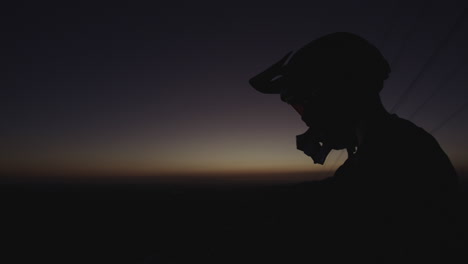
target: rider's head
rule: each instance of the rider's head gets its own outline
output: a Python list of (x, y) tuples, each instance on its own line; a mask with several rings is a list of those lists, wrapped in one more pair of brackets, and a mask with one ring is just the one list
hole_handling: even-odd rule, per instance
[(379, 93), (383, 86), (383, 81), (388, 78), (390, 67), (377, 48), (362, 38), (350, 33), (338, 32), (318, 38), (300, 49), (286, 62), (291, 53), (275, 64), (250, 80), (251, 85), (261, 93), (280, 94), (282, 100), (293, 106), (301, 115), (303, 120), (315, 134), (318, 141), (328, 144), (331, 148), (338, 149), (347, 147), (354, 138), (356, 124), (369, 105), (379, 100)]

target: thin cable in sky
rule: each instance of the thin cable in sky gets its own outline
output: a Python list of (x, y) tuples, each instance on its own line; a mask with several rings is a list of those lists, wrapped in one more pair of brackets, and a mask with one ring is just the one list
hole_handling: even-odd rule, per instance
[(447, 124), (454, 118), (464, 111), (468, 106), (468, 101), (467, 101), (463, 104), (454, 112), (445, 119), (438, 125), (433, 128), (430, 132), (430, 133), (434, 133), (441, 129), (442, 128)]
[(414, 112), (409, 115), (408, 119), (412, 120), (431, 100), (438, 92), (442, 90), (451, 79), (459, 73), (461, 69), (463, 69), (468, 65), (467, 61), (464, 60), (448, 74), (446, 76), (438, 85), (426, 99)]
[(443, 49), (449, 42), (454, 33), (458, 30), (462, 23), (467, 13), (467, 9), (464, 9), (458, 17), (446, 36), (439, 44), (426, 62), (422, 68), (410, 84), (401, 95), (398, 99), (394, 106), (391, 108), (391, 112), (396, 112), (403, 102), (405, 102), (408, 96), (411, 91), (434, 61), (435, 59)]
[(417, 15), (415, 23), (412, 28), (411, 30), (410, 30), (404, 35), (397, 52), (393, 59), (390, 62), (393, 71), (395, 69), (403, 54), (409, 41), (416, 32), (418, 32), (421, 27), (425, 25), (421, 21), (421, 20), (427, 9), (431, 6), (432, 2), (433, 1), (428, 1), (420, 10)]

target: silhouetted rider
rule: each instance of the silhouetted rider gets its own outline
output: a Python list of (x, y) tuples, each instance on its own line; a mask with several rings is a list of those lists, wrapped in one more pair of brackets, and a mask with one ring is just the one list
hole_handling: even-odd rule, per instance
[[(305, 213), (297, 214), (299, 220), (290, 219), (294, 224), (301, 223), (301, 227), (313, 237), (320, 233), (322, 241), (328, 240), (334, 248), (321, 256), (329, 261), (356, 260), (374, 263), (411, 263), (444, 262), (450, 238), (450, 205), (457, 188), (457, 175), (447, 156), (433, 137), (422, 129), (412, 123), (386, 111), (379, 95), (390, 72), (390, 67), (378, 49), (362, 38), (353, 34), (341, 32), (327, 35), (313, 41), (299, 50), (291, 58), (290, 53), (269, 68), (251, 79), (250, 84), (258, 91), (268, 94), (280, 94), (281, 100), (291, 105), (300, 115), (309, 128), (306, 133), (297, 136), (297, 148), (312, 158), (315, 163), (323, 164), (332, 149), (347, 149), (349, 159), (336, 171), (334, 176), (322, 181), (297, 185), (294, 191), (303, 202), (299, 206)], [(324, 218), (322, 231), (316, 232), (321, 228), (304, 228), (309, 220), (314, 221), (318, 218)], [(313, 203), (314, 207), (306, 207), (309, 202)], [(314, 205), (326, 204), (319, 209)]]

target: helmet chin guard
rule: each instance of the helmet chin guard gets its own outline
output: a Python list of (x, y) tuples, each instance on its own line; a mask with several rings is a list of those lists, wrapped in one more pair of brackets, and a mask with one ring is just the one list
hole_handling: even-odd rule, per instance
[(332, 148), (327, 144), (318, 140), (316, 136), (312, 132), (310, 128), (303, 134), (296, 136), (296, 143), (297, 149), (303, 151), (307, 156), (311, 157), (315, 164), (319, 164), (323, 165), (329, 153), (331, 152)]
[[(296, 145), (297, 149), (302, 151), (308, 156), (312, 158), (314, 164), (318, 164), (323, 165), (325, 162), (327, 157), (332, 149), (343, 149), (341, 148), (332, 147), (332, 145), (317, 138), (313, 132), (309, 129), (304, 133), (296, 136)], [(355, 143), (351, 143), (346, 147), (342, 147), (347, 150), (348, 157), (352, 156), (356, 153), (357, 149), (357, 145)]]

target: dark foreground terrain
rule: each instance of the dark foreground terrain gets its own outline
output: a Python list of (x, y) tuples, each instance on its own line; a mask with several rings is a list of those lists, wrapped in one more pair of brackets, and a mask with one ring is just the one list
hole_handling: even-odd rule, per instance
[[(349, 221), (343, 218), (331, 223), (319, 213), (327, 204), (326, 200), (298, 201), (297, 190), (288, 185), (168, 184), (152, 182), (119, 183), (39, 182), (5, 182), (0, 185), (1, 205), (1, 263), (216, 263), (267, 263), (280, 260), (284, 263), (308, 262), (325, 254), (343, 254), (333, 246), (339, 242), (327, 237), (328, 230), (338, 223)], [(459, 233), (456, 242), (457, 249), (453, 259), (462, 257), (466, 240), (466, 219), (467, 192), (461, 192), (457, 217)]]

